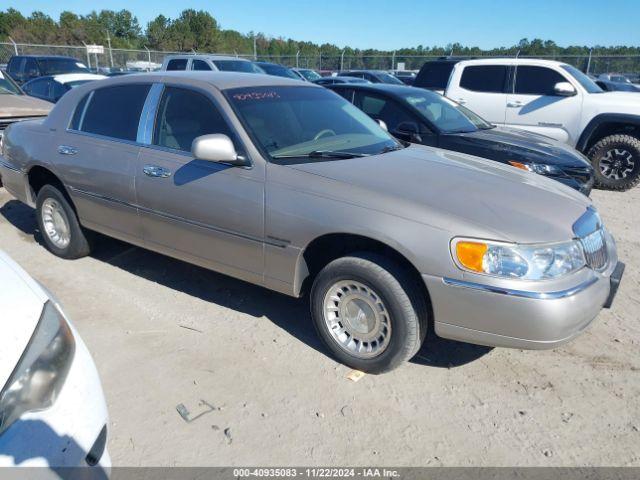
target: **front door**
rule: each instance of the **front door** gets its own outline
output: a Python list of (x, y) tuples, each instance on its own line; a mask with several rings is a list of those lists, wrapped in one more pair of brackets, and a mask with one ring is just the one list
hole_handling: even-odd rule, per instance
[(563, 142), (575, 144), (578, 139), (573, 137), (578, 130), (582, 103), (580, 94), (568, 97), (555, 95), (554, 88), (556, 84), (562, 82), (571, 82), (559, 72), (547, 67), (523, 65), (516, 67), (514, 93), (508, 95), (506, 122), (507, 126), (529, 130), (554, 138)]
[(195, 159), (191, 153), (192, 142), (198, 136), (214, 133), (224, 133), (233, 140), (237, 150), (241, 152), (242, 146), (233, 131), (208, 93), (187, 88), (167, 85), (160, 96), (150, 145), (141, 147), (136, 174), (136, 188), (146, 244), (153, 249), (230, 275), (261, 284), (263, 271), (264, 203), (264, 165), (255, 165), (250, 168), (238, 167)]

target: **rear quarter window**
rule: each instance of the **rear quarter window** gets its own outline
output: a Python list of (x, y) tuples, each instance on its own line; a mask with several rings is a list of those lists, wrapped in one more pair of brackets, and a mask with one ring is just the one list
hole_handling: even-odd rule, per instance
[(169, 71), (177, 71), (186, 70), (188, 61), (187, 59), (173, 59), (168, 62), (166, 70)]
[[(137, 137), (137, 132), (140, 116), (151, 85), (145, 84), (136, 84), (134, 85), (122, 85), (97, 89), (93, 91), (83, 116), (77, 118), (79, 130), (85, 132), (128, 141), (135, 141)], [(74, 115), (73, 124), (80, 109), (80, 103)]]

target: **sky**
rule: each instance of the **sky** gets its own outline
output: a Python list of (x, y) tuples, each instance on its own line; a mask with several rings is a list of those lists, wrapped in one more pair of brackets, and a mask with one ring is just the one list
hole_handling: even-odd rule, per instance
[(261, 32), (271, 36), (360, 48), (391, 50), (404, 47), (427, 46), (442, 46), (457, 42), (466, 46), (478, 46), (484, 49), (515, 44), (522, 38), (538, 38), (554, 40), (559, 46), (578, 45), (621, 45), (640, 46), (640, 0), (422, 0), (155, 0), (58, 0), (3, 0), (1, 9), (12, 7), (27, 15), (38, 9), (57, 19), (61, 11), (68, 10), (84, 15), (93, 10), (110, 9), (114, 10), (127, 9), (135, 14), (143, 27), (160, 13), (174, 19), (184, 8), (205, 9), (217, 19), (222, 28), (236, 30), (246, 34), (250, 31)]

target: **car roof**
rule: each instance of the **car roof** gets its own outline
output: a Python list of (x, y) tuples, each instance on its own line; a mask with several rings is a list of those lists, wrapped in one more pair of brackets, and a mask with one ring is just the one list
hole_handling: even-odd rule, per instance
[(56, 82), (63, 84), (76, 81), (89, 80), (97, 80), (109, 78), (105, 75), (88, 73), (69, 73), (67, 74), (59, 74), (51, 76)]
[(22, 55), (15, 55), (12, 57), (25, 57), (37, 59), (46, 59), (50, 58), (57, 59), (67, 59), (72, 60), (77, 62), (81, 61), (71, 56), (57, 55), (24, 55), (20, 54)]
[(386, 70), (378, 69), (356, 69), (352, 70), (348, 70), (340, 73), (353, 73), (360, 72), (379, 73), (390, 73)]
[(183, 54), (173, 54), (165, 56), (165, 60), (178, 59), (190, 59), (188, 58), (197, 59), (222, 60), (234, 60), (250, 62), (250, 60), (244, 58), (228, 55), (202, 54), (190, 54), (187, 53)]
[(519, 58), (502, 57), (498, 58), (479, 58), (467, 60), (463, 60), (457, 63), (464, 65), (529, 65), (552, 66), (561, 66), (566, 65), (566, 63), (553, 60), (534, 58)]
[(107, 83), (111, 85), (131, 83), (169, 81), (178, 79), (185, 79), (194, 80), (210, 84), (220, 90), (235, 88), (267, 86), (305, 86), (317, 88), (323, 88), (310, 82), (301, 82), (297, 79), (292, 79), (264, 74), (236, 72), (198, 71), (158, 71), (160, 72), (142, 73), (112, 77), (108, 77), (104, 82), (100, 82), (102, 86)]
[(375, 83), (355, 83), (351, 84), (342, 84), (330, 85), (327, 87), (341, 87), (362, 90), (375, 91), (395, 95), (399, 95), (403, 93), (412, 92), (423, 90), (407, 85)]

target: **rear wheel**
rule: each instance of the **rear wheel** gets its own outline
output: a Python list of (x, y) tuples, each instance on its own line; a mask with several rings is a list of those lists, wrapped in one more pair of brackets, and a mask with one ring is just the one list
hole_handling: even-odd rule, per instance
[(397, 265), (383, 256), (366, 253), (359, 253), (334, 260), (324, 267), (315, 279), (311, 293), (311, 304), (312, 316), (317, 332), (334, 356), (342, 363), (356, 369), (372, 373), (381, 373), (394, 369), (417, 353), (426, 334), (427, 328), (427, 313), (426, 302), (413, 279)]
[(605, 137), (592, 146), (587, 155), (590, 159), (595, 170), (596, 186), (605, 189), (625, 191), (640, 183), (640, 140), (630, 135), (617, 134)]
[(79, 223), (77, 216), (66, 197), (57, 187), (48, 184), (42, 187), (38, 193), (36, 203), (38, 225), (47, 249), (57, 256), (68, 259), (80, 258), (89, 254), (91, 250), (87, 232), (83, 230)]

